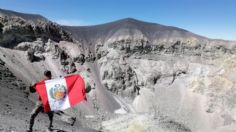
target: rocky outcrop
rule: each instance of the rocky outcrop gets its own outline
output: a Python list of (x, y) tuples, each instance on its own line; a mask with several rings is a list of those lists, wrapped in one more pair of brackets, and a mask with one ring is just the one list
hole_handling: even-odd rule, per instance
[(111, 67), (107, 67), (105, 71), (105, 68), (103, 68), (104, 71), (102, 75), (103, 83), (108, 90), (122, 96), (131, 97), (132, 97), (138, 93), (137, 84), (138, 84), (137, 79), (136, 73), (134, 72), (130, 66), (120, 65), (112, 65)]
[[(34, 41), (38, 38), (40, 38), (44, 41), (46, 41), (49, 39), (53, 40), (57, 42), (64, 40), (71, 41), (72, 41), (72, 39), (68, 33), (66, 32), (58, 25), (49, 21), (37, 21), (37, 23), (32, 21), (29, 21), (19, 16), (5, 16), (4, 14), (0, 16), (0, 46), (5, 47), (11, 48), (15, 47), (18, 43), (23, 42), (30, 42)], [(5, 11), (0, 10), (2, 11), (0, 13)]]
[[(127, 54), (132, 54), (137, 53), (142, 55), (147, 54), (168, 54), (181, 55), (194, 56), (211, 57), (216, 58), (214, 57), (219, 57), (223, 54), (231, 54), (231, 55), (236, 53), (236, 43), (230, 43), (226, 41), (224, 42), (226, 43), (220, 43), (216, 41), (188, 42), (179, 41), (167, 43), (153, 43), (143, 39), (133, 40), (129, 39), (125, 39), (125, 40), (116, 41), (112, 43), (106, 44), (109, 46), (108, 47), (122, 51), (123, 51)], [(97, 53), (100, 54), (102, 53)]]

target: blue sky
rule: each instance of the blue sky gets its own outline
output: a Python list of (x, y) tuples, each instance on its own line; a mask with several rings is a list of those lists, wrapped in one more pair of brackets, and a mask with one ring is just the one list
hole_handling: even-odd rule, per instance
[(124, 18), (130, 17), (138, 19), (145, 21), (158, 23), (160, 24), (174, 26), (182, 28), (198, 34), (212, 38), (226, 39), (231, 40), (236, 40), (236, 0), (0, 0), (0, 8), (13, 10), (21, 12), (41, 14), (51, 20), (57, 22), (61, 24), (70, 25), (92, 25), (104, 23)]

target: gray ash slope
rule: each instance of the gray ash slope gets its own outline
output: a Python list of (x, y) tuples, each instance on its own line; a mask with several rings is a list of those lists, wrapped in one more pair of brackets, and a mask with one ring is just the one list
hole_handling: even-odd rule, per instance
[[(166, 39), (179, 38), (187, 38), (192, 37), (200, 39), (206, 39), (206, 38), (195, 34), (183, 29), (175, 27), (170, 26), (166, 26), (155, 23), (146, 22), (138, 20), (131, 18), (124, 18), (126, 19), (119, 20), (112, 22), (104, 24), (91, 26), (63, 26), (63, 27), (66, 31), (70, 32), (75, 39), (84, 41), (88, 43), (92, 43), (99, 39), (105, 41), (111, 37), (118, 31), (122, 29), (128, 29), (129, 35), (133, 35), (136, 33), (141, 33), (151, 41), (164, 38)], [(122, 35), (123, 32), (120, 33), (116, 35)], [(115, 36), (118, 37), (120, 36)]]
[[(27, 120), (23, 118), (28, 114), (25, 113), (29, 113), (29, 112), (28, 108), (33, 106), (33, 103), (26, 99), (25, 94), (24, 95), (23, 91), (25, 88), (25, 84), (20, 80), (15, 77), (12, 72), (11, 73), (7, 67), (6, 67), (4, 62), (0, 59), (0, 101), (1, 105), (0, 110), (0, 119), (1, 117), (0, 124), (0, 131), (13, 131), (17, 130), (20, 125), (14, 125), (14, 123), (19, 122), (17, 121), (22, 122), (22, 124)], [(21, 129), (20, 127), (19, 129), (24, 130), (26, 126), (24, 124)]]

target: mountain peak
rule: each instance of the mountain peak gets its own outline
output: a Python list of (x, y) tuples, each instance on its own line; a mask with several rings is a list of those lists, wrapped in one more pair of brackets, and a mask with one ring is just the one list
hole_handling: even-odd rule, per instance
[(180, 28), (169, 26), (167, 26), (156, 23), (147, 22), (139, 20), (132, 18), (126, 18), (118, 20), (112, 22), (98, 25), (90, 26), (79, 26), (75, 27), (71, 26), (63, 26), (63, 27), (66, 31), (70, 32), (75, 39), (87, 41), (89, 43), (93, 43), (88, 41), (90, 41), (91, 40), (95, 40), (93, 41), (100, 40), (104, 40), (110, 38), (121, 38), (121, 36), (144, 36), (149, 39), (149, 41), (163, 40), (168, 39), (172, 39), (179, 38), (177, 39), (188, 38), (203, 38), (200, 36), (192, 33), (186, 30)]
[(125, 18), (123, 19), (117, 20), (113, 22), (110, 23), (118, 23), (122, 25), (129, 24), (133, 24), (138, 25), (136, 24), (140, 25), (151, 24), (157, 25), (161, 25), (160, 24), (147, 22), (145, 21), (140, 20), (133, 18)]
[(141, 21), (134, 18), (129, 17), (127, 18), (126, 18), (118, 20), (118, 21), (131, 22), (141, 22)]

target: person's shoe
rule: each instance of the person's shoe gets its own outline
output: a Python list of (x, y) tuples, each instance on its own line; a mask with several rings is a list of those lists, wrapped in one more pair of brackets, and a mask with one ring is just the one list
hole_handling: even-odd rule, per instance
[(76, 117), (72, 117), (72, 121), (71, 126), (73, 126), (76, 120)]
[(52, 130), (53, 126), (49, 126), (47, 130), (47, 132), (52, 132), (53, 130), (53, 128)]
[(49, 128), (45, 131), (48, 132), (52, 132), (54, 130), (51, 128)]
[(29, 129), (25, 132), (32, 132), (32, 129)]

